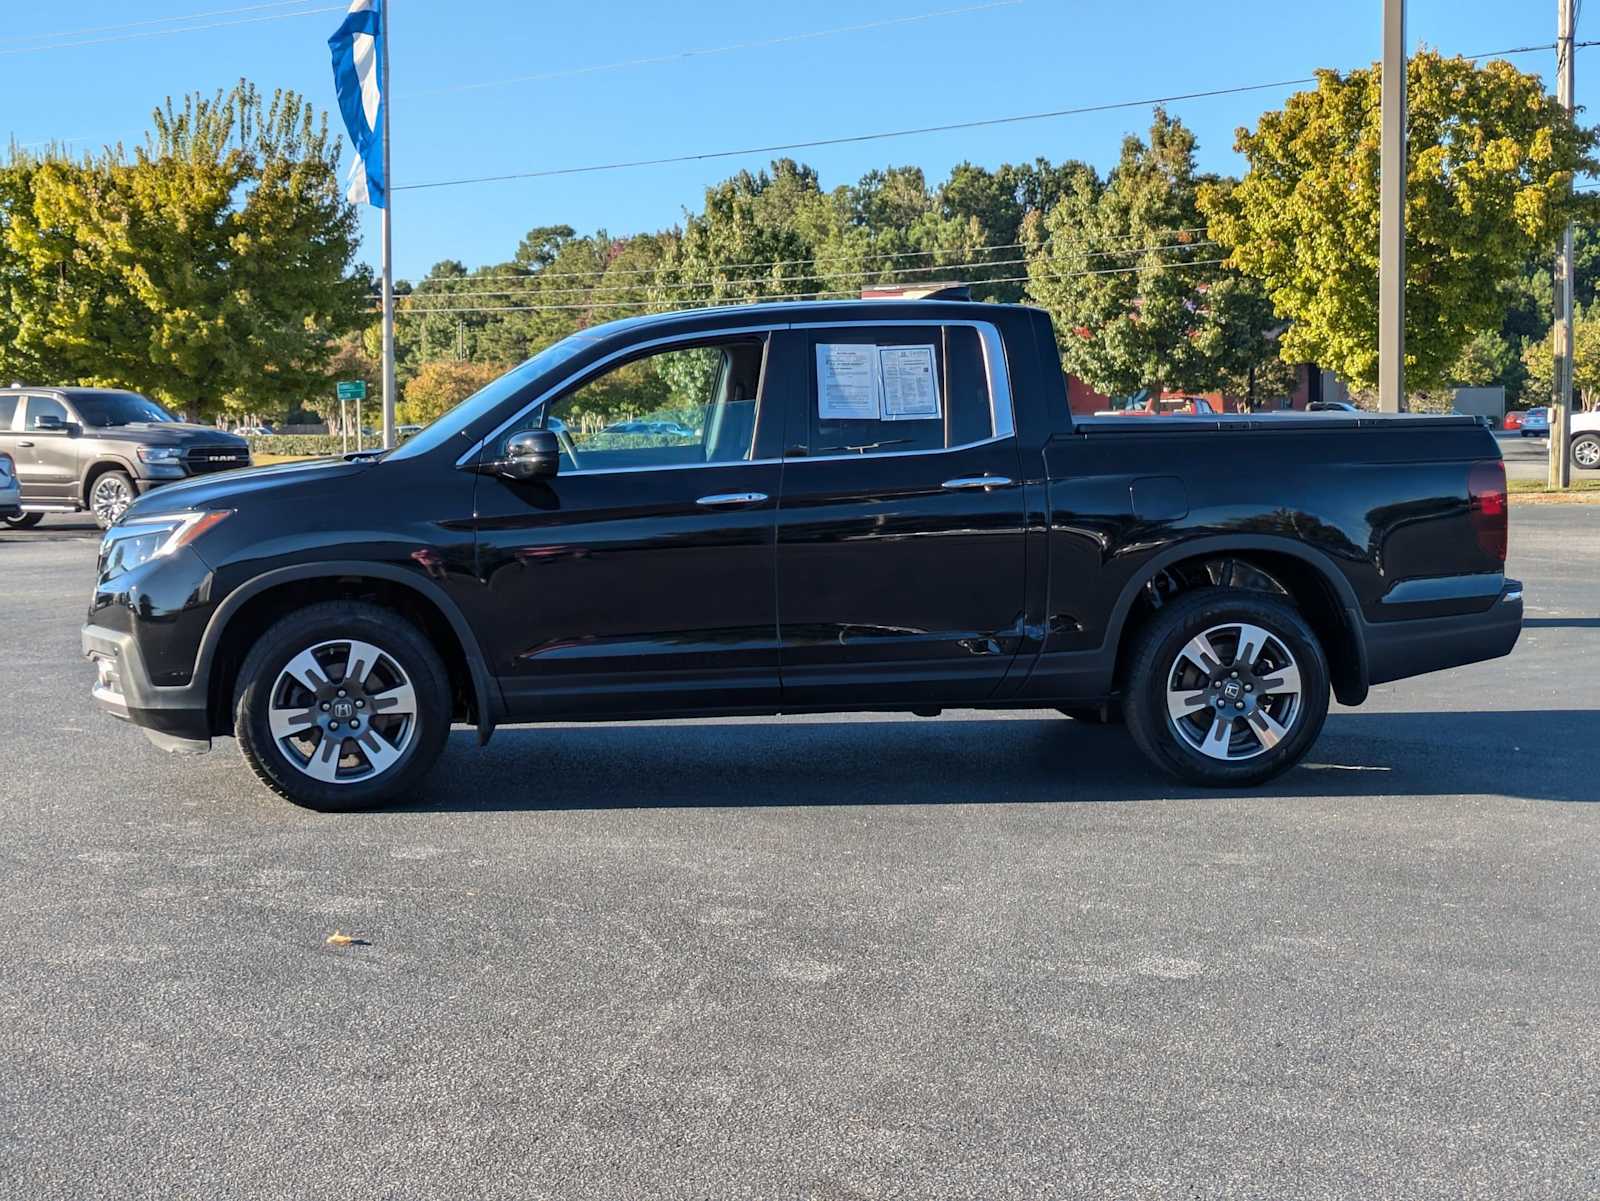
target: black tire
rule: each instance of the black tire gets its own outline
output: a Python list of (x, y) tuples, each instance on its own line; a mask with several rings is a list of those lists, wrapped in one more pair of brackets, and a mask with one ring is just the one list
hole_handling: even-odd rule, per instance
[[(389, 609), (363, 602), (323, 602), (289, 614), (269, 628), (255, 644), (240, 669), (235, 691), (235, 732), (247, 764), (265, 787), (297, 805), (322, 812), (355, 811), (410, 797), (444, 748), (451, 720), (451, 691), (447, 669), (429, 641), (411, 622)], [(414, 700), (413, 724), (397, 758), (375, 774), (329, 782), (312, 778), (273, 735), (269, 714), (290, 662), (306, 650), (352, 640), (369, 644), (381, 652), (384, 673), (399, 671), (401, 680), (409, 682)], [(351, 755), (323, 756), (337, 774), (348, 757), (374, 765), (365, 751), (353, 747)], [(340, 734), (340, 748), (381, 736), (374, 727), (360, 735)], [(373, 709), (365, 713), (369, 728), (373, 724), (383, 693), (373, 693)], [(330, 690), (343, 682), (343, 666), (328, 672)], [(317, 748), (331, 735), (325, 728), (318, 736)], [(320, 706), (314, 698), (306, 707), (307, 713)], [(319, 757), (312, 751), (306, 763)]]
[[(1323, 729), (1329, 705), (1329, 673), (1325, 654), (1316, 636), (1293, 605), (1269, 593), (1207, 587), (1182, 596), (1156, 613), (1138, 633), (1130, 657), (1124, 697), (1124, 713), (1129, 731), (1139, 748), (1161, 769), (1190, 782), (1216, 787), (1257, 785), (1288, 770), (1304, 756)], [(1258, 701), (1282, 706), (1282, 699), (1270, 700), (1268, 687), (1223, 704), (1251, 706), (1238, 735), (1217, 744), (1227, 754), (1234, 742), (1266, 748), (1252, 751), (1250, 757), (1230, 759), (1212, 757), (1189, 743), (1168, 707), (1168, 688), (1180, 671), (1204, 679), (1191, 660), (1180, 658), (1191, 640), (1214, 629), (1243, 622), (1264, 630), (1291, 655), (1299, 673), (1298, 703), (1293, 709), (1279, 708), (1284, 721), (1273, 745), (1255, 732), (1252, 722), (1272, 717)], [(1215, 680), (1190, 695), (1223, 698), (1230, 662), (1221, 640)], [(1208, 703), (1189, 712), (1182, 724), (1192, 733), (1201, 721), (1221, 722)], [(1268, 684), (1283, 678), (1280, 668), (1261, 677)], [(1227, 730), (1234, 730), (1232, 710), (1226, 710)], [(1247, 666), (1245, 679), (1258, 678)], [(1264, 709), (1264, 718), (1255, 717), (1257, 707)]]
[(1096, 725), (1106, 725), (1121, 724), (1123, 720), (1121, 707), (1112, 703), (1104, 706), (1085, 706), (1063, 707), (1057, 710), (1063, 715), (1085, 724)]
[(23, 513), (18, 515), (0, 519), (8, 528), (20, 530), (30, 529), (38, 525), (42, 521), (43, 513)]
[[(1571, 446), (1572, 465), (1581, 470), (1593, 470), (1600, 466), (1600, 435), (1592, 434), (1584, 434), (1574, 439)], [(1580, 462), (1580, 453), (1591, 455), (1590, 462)]]
[(84, 500), (100, 529), (108, 529), (139, 495), (131, 478), (127, 473), (112, 469), (95, 477)]

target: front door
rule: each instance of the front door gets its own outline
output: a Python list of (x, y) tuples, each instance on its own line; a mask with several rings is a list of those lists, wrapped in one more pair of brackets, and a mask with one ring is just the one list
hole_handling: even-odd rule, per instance
[(556, 432), (562, 449), (559, 472), (551, 481), (517, 482), (484, 473), (477, 487), (479, 573), (489, 592), (492, 661), (514, 720), (771, 708), (778, 696), (774, 523), (781, 468), (782, 408), (764, 389), (767, 335), (682, 342), (594, 370), (483, 452), (490, 459), (500, 456), (506, 437), (539, 423)]
[(800, 329), (790, 332), (807, 386), (797, 389), (789, 424), (801, 434), (787, 446), (778, 526), (778, 596), (784, 706), (943, 705), (980, 702), (995, 692), (1021, 642), (1025, 599), (1023, 490), (1001, 343), (993, 328), (979, 323)]
[[(78, 437), (69, 424), (77, 420), (60, 400), (50, 396), (30, 395), (22, 399), (18, 434), (12, 440), (19, 478), (25, 503), (70, 503), (78, 500)], [(51, 417), (60, 424), (55, 428), (40, 429), (41, 418), (49, 425)]]

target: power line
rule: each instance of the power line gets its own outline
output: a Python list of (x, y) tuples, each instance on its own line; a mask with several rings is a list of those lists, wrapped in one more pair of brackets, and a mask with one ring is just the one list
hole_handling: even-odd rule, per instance
[[(553, 272), (549, 271), (505, 272), (443, 277), (427, 277), (417, 282), (416, 287), (423, 287), (431, 283), (456, 281), (468, 283), (486, 282), (498, 279), (524, 280), (534, 282), (555, 278), (594, 278), (604, 276), (637, 275), (656, 275), (659, 267), (643, 268), (604, 268), (580, 271)], [(804, 266), (833, 261), (838, 255), (798, 259), (768, 260), (718, 264), (722, 270), (761, 269), (776, 267)], [(883, 252), (866, 255), (855, 261), (866, 262), (919, 256), (938, 252), (923, 250), (911, 250), (900, 252)], [(962, 253), (977, 253), (1022, 248), (1026, 243), (1014, 242), (965, 248)], [(1157, 236), (1175, 236), (1207, 232), (1207, 226), (1153, 230), (1148, 233)], [(1115, 241), (1129, 241), (1147, 234), (1110, 235), (1107, 239), (1090, 244), (1102, 246)]]
[(331, 5), (191, 26), (121, 34), (78, 41), (60, 42), (0, 50), (0, 58), (44, 51), (76, 48), (135, 40), (140, 40), (275, 21), (308, 15), (345, 11), (345, 5)]
[[(458, 307), (410, 307), (396, 311), (396, 316), (408, 315), (530, 312), (614, 309), (648, 307), (649, 302), (602, 301), (594, 303), (516, 306)], [(1066, 272), (1050, 272), (1052, 278), (1060, 279), (1161, 270), (1174, 270), (1225, 264), (1225, 258), (1173, 264), (1160, 264)], [(856, 292), (814, 290), (764, 296), (735, 304), (801, 299), (854, 298)], [(1030, 281), (1030, 275), (1015, 275), (974, 282), (982, 284), (998, 284)], [(725, 297), (684, 306), (691, 309), (729, 303)]]
[(413, 97), (488, 89), (520, 83), (554, 80), (637, 67), (667, 64), (755, 49), (762, 49), (852, 33), (872, 31), (926, 21), (943, 17), (973, 14), (996, 9), (1021, 6), (1027, 0), (990, 0), (990, 2), (847, 26), (749, 41), (725, 46), (686, 50), (660, 55), (501, 79), (426, 89), (407, 93)]
[[(1032, 113), (840, 137), (824, 138), (737, 149), (567, 167), (392, 185), (394, 190), (421, 190), (485, 183), (565, 176), (765, 154), (983, 128), (1158, 105), (1302, 85), (1316, 82), (1315, 77), (1298, 78)], [(1510, 48), (1462, 57), (1476, 59), (1526, 53), (1552, 48), (1552, 44)]]
[(154, 18), (124, 23), (37, 34), (12, 34), (0, 38), (5, 43), (45, 41), (61, 38), (80, 37), (100, 33), (204, 19), (275, 8), (284, 8), (309, 3), (313, 0), (273, 0), (267, 3), (259, 3), (241, 7), (214, 10), (177, 16)]
[(841, 137), (825, 138), (737, 149), (571, 167), (394, 185), (392, 190), (422, 190), (482, 183), (564, 176), (755, 155), (965, 130), (1126, 109), (1293, 86), (1314, 82), (1311, 78), (1294, 79), (1040, 112)]
[[(539, 288), (536, 293), (542, 296), (568, 294), (589, 295), (631, 291), (641, 288), (698, 288), (795, 283), (819, 280), (865, 279), (876, 276), (889, 276), (1021, 265), (1029, 261), (1025, 256), (1005, 259), (926, 264), (897, 268), (826, 271), (781, 277), (716, 278), (658, 283), (650, 282), (610, 285), (602, 284), (562, 288)], [(529, 289), (456, 291), (452, 290), (422, 291), (419, 287), (410, 294), (439, 300), (464, 297), (530, 296)], [(1155, 246), (1141, 246), (1112, 251), (1092, 252), (1084, 256), (1091, 259), (1121, 254), (1135, 254), (1193, 249), (1219, 244), (1210, 240)], [(540, 277), (529, 277), (536, 282)]]

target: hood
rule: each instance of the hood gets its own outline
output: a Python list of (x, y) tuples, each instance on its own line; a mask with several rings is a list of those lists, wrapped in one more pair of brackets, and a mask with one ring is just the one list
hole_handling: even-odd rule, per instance
[(226, 445), (232, 447), (249, 447), (244, 438), (210, 426), (177, 422), (138, 422), (122, 426), (100, 427), (85, 427), (85, 436), (105, 441), (134, 443), (146, 446)]
[(196, 508), (234, 508), (255, 498), (278, 499), (270, 494), (286, 492), (305, 485), (316, 486), (365, 473), (375, 465), (372, 460), (351, 462), (341, 459), (325, 459), (232, 470), (202, 476), (153, 489), (137, 500), (128, 510), (129, 515), (155, 514)]

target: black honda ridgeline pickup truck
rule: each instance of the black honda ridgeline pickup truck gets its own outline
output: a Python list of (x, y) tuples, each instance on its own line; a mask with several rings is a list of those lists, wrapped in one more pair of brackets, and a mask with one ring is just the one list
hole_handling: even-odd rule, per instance
[(593, 328), (556, 343), (390, 452), (227, 473), (142, 496), (104, 537), (83, 649), (98, 671), (93, 696), (167, 749), (197, 751), (230, 733), (266, 787), (313, 809), (350, 809), (407, 796), (439, 757), (452, 721), (472, 723), (485, 741), (499, 724), (841, 711), (1050, 708), (1089, 721), (1124, 719), (1139, 748), (1160, 767), (1190, 781), (1235, 787), (1265, 781), (1298, 762), (1320, 733), (1332, 695), (1352, 706), (1375, 684), (1508, 654), (1521, 632), (1521, 584), (1503, 576), (1507, 539), (1506, 477), (1494, 437), (1476, 418), (1342, 415), (1073, 418), (1048, 317), (1028, 308), (932, 300), (766, 305), (650, 316)]

